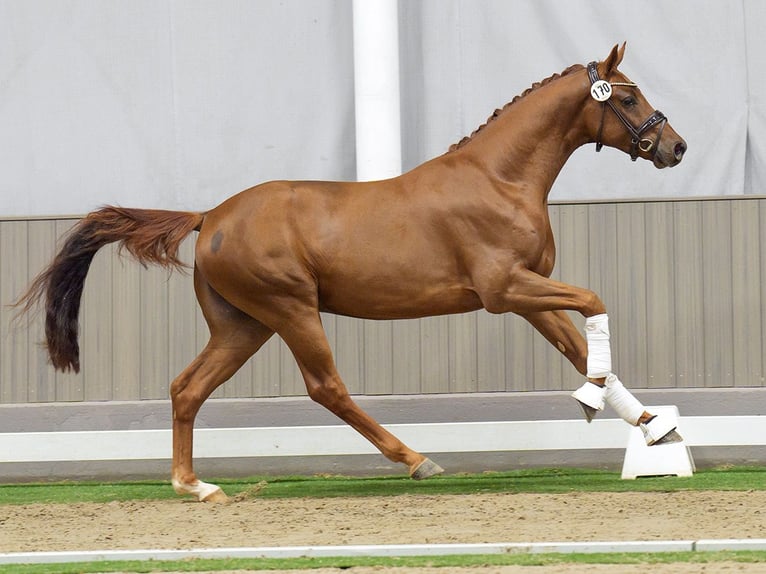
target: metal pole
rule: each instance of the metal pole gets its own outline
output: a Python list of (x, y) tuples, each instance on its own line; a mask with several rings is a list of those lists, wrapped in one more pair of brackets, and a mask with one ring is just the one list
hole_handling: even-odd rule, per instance
[(401, 147), (398, 24), (398, 0), (353, 0), (355, 96), (357, 181), (380, 180), (401, 174)]

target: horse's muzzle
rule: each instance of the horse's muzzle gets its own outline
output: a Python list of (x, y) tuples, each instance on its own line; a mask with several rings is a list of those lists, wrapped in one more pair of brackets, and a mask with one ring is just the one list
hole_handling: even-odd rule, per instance
[(654, 155), (653, 162), (656, 167), (660, 169), (667, 167), (673, 167), (681, 162), (687, 149), (687, 144), (683, 139), (679, 139), (673, 142), (669, 142), (668, 146), (661, 145), (656, 154)]

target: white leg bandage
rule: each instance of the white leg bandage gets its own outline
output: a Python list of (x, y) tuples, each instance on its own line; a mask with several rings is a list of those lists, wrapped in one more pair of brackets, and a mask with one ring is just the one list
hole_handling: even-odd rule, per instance
[(617, 413), (622, 419), (632, 425), (637, 425), (640, 418), (644, 411), (644, 407), (624, 386), (615, 375), (610, 372), (606, 379), (605, 385), (606, 389), (605, 400)]
[(585, 330), (588, 354), (587, 357), (587, 376), (591, 378), (599, 378), (606, 377), (612, 370), (611, 353), (609, 337), (608, 315), (605, 313), (586, 318)]
[(198, 480), (193, 484), (184, 484), (173, 477), (172, 484), (174, 489), (178, 494), (195, 496), (199, 501), (203, 501), (216, 492), (222, 490), (218, 486)]

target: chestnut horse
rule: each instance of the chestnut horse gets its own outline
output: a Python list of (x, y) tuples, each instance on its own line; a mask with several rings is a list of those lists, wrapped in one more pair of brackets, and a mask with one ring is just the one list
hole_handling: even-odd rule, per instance
[(202, 404), (217, 387), (225, 382), (276, 332), (294, 354), (310, 396), (361, 433), (390, 460), (406, 464), (412, 477), (420, 480), (443, 471), (440, 467), (393, 436), (352, 401), (337, 371), (319, 311), (369, 319), (400, 319), (469, 312), (483, 308), (492, 313), (512, 312), (521, 315), (566, 356), (587, 381), (575, 394), (590, 419), (607, 399), (630, 424), (644, 426), (648, 444), (668, 439), (674, 427), (647, 432), (653, 418), (621, 385), (618, 392), (610, 384), (608, 329), (601, 323), (593, 340), (582, 337), (565, 312), (573, 309), (588, 318), (606, 318), (604, 304), (594, 292), (550, 279), (556, 252), (547, 207), (549, 190), (569, 156), (584, 143), (607, 145), (653, 162), (658, 169), (680, 163), (687, 144), (647, 102), (636, 85), (618, 70), (625, 47), (614, 47), (604, 62), (575, 65), (536, 84), (491, 116), (485, 124), (441, 155), (394, 179), (362, 183), (273, 181), (248, 189), (204, 213), (105, 207), (87, 215), (71, 231), (60, 252), (17, 303), (25, 311), (45, 299), (47, 349), (55, 369), (79, 371), (78, 315), (85, 278), (94, 254), (107, 243), (118, 242), (139, 261), (173, 268), (184, 265), (176, 256), (180, 242), (193, 231), (199, 231), (195, 249), (194, 288), (211, 335), (206, 347), (171, 384), (173, 419), (172, 483), (177, 492), (212, 502), (227, 499), (219, 487), (199, 480), (192, 469), (193, 420)]

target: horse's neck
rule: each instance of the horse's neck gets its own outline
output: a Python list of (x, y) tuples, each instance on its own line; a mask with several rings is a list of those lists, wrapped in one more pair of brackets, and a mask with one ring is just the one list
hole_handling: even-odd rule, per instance
[(589, 139), (581, 109), (585, 101), (581, 93), (582, 81), (576, 77), (566, 76), (540, 88), (517, 101), (478, 134), (466, 146), (466, 151), (478, 158), (495, 177), (510, 183), (523, 183), (527, 192), (538, 194), (541, 200), (545, 201), (556, 178), (571, 154)]

